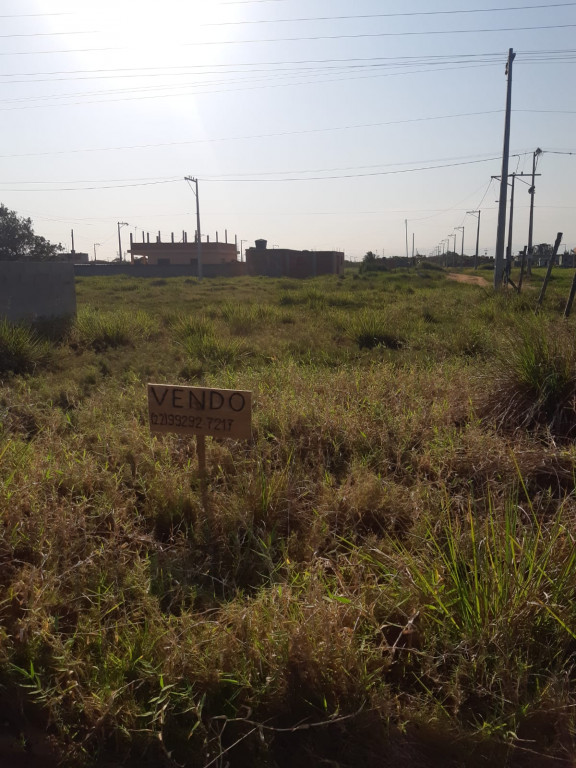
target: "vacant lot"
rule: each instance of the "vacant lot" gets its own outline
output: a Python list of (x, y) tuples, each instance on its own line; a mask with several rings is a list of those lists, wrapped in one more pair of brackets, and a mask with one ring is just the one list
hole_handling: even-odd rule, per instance
[[(78, 283), (79, 319), (69, 328), (43, 327), (33, 336), (25, 329), (0, 328), (0, 587), (0, 756), (16, 765), (49, 765), (50, 755), (75, 765), (296, 766), (571, 765), (575, 723), (576, 583), (574, 446), (576, 382), (574, 323), (561, 317), (572, 273), (556, 271), (541, 314), (534, 316), (535, 291), (495, 296), (490, 288), (448, 280), (440, 269), (421, 268), (384, 274), (356, 273), (301, 282), (260, 278), (229, 280), (86, 278)], [(207, 439), (208, 488), (203, 499), (193, 439), (150, 436), (145, 385), (150, 381), (253, 390), (253, 438), (247, 442)]]

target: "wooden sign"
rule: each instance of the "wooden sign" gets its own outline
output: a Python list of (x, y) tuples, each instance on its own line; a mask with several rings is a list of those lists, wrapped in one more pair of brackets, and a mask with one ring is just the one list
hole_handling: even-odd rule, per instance
[(239, 439), (249, 439), (251, 435), (251, 408), (252, 392), (246, 391), (172, 385), (148, 384), (149, 423), (151, 432), (189, 435), (223, 437)]

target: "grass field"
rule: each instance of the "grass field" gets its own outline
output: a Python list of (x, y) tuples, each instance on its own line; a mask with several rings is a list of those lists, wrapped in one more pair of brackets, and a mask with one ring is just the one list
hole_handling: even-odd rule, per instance
[[(0, 752), (19, 765), (48, 765), (53, 757), (70, 765), (237, 766), (549, 766), (573, 765), (576, 721), (576, 511), (575, 480), (576, 382), (575, 322), (561, 318), (573, 271), (555, 270), (541, 313), (533, 312), (544, 273), (537, 269), (520, 297), (450, 280), (442, 269), (421, 267), (382, 274), (352, 272), (303, 282), (260, 278), (230, 280), (86, 278), (77, 281), (79, 316), (70, 328), (29, 330), (0, 325)], [(253, 438), (251, 442), (207, 439), (208, 493), (203, 503), (193, 441), (174, 435), (151, 437), (147, 421), (146, 385), (150, 381), (253, 390)]]

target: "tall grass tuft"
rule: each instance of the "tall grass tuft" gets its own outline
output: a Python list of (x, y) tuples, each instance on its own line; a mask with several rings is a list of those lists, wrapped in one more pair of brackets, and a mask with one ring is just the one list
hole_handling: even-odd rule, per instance
[(348, 329), (348, 336), (357, 344), (360, 349), (371, 349), (380, 346), (396, 350), (401, 348), (405, 343), (404, 337), (396, 331), (390, 328), (390, 322), (382, 313), (372, 310), (364, 310), (351, 319)]
[(154, 324), (150, 316), (141, 310), (130, 312), (125, 310), (111, 311), (100, 311), (91, 307), (87, 307), (79, 312), (75, 325), (72, 331), (72, 341), (80, 346), (93, 348), (98, 351), (111, 347), (126, 346), (150, 337), (153, 331)]
[(17, 325), (9, 323), (6, 319), (1, 319), (0, 324), (0, 373), (12, 372), (17, 374), (33, 372), (37, 367), (45, 364), (49, 361), (51, 354), (51, 347), (49, 343), (43, 340), (31, 329), (24, 325)]
[(277, 308), (271, 305), (258, 303), (253, 303), (241, 304), (228, 302), (222, 305), (221, 313), (222, 317), (228, 324), (231, 333), (235, 335), (247, 335), (253, 332), (259, 327), (265, 326), (267, 323), (276, 322), (281, 316)]
[(518, 339), (509, 339), (503, 348), (491, 386), (490, 402), (485, 406), (487, 414), (494, 419), (500, 428), (511, 430), (545, 428), (554, 436), (568, 438), (576, 435), (576, 353), (573, 340), (566, 332), (560, 332), (533, 323), (521, 333)]

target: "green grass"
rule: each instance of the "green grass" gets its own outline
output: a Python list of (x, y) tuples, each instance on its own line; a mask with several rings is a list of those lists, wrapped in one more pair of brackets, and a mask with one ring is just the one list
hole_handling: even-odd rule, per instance
[[(564, 764), (574, 754), (575, 526), (573, 343), (576, 321), (560, 319), (572, 274), (557, 269), (542, 311), (534, 318), (538, 270), (520, 298), (448, 280), (444, 269), (417, 269), (298, 280), (81, 279), (78, 283), (79, 316), (67, 334), (51, 345), (23, 329), (0, 328), (0, 343), (17, 333), (24, 366), (7, 366), (0, 388), (0, 700), (16, 763), (45, 748), (72, 765), (282, 766), (435, 764), (495, 765)], [(202, 490), (194, 441), (175, 435), (152, 437), (147, 424), (146, 385), (150, 381), (252, 390), (253, 430), (250, 442), (208, 438), (206, 492)], [(46, 735), (38, 747), (38, 723)]]
[(14, 373), (18, 374), (31, 373), (47, 364), (50, 359), (52, 351), (48, 342), (44, 340), (32, 329), (25, 325), (13, 324), (4, 319), (0, 321), (0, 373)]

